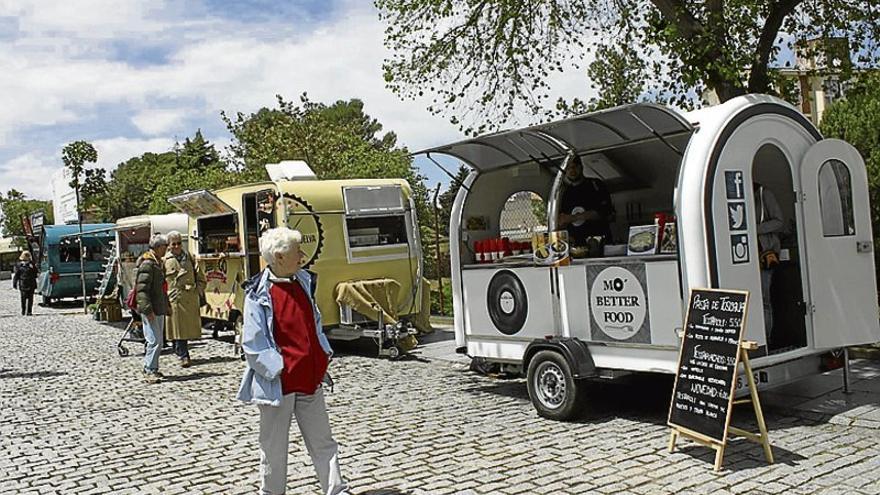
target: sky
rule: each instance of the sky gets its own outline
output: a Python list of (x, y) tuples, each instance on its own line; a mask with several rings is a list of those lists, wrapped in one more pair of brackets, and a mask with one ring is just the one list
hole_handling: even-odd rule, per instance
[[(99, 154), (98, 166), (112, 170), (117, 164), (142, 153), (166, 151), (198, 130), (222, 152), (231, 140), (219, 112), (248, 113), (275, 105), (277, 93), (292, 101), (306, 91), (311, 100), (329, 103), (342, 99), (359, 98), (364, 101), (365, 111), (398, 135), (399, 143), (413, 151), (464, 139), (446, 117), (430, 115), (426, 101), (401, 100), (384, 86), (381, 65), (387, 54), (383, 44), (383, 26), (371, 0), (0, 0), (0, 109), (0, 192), (14, 188), (33, 198), (51, 199), (50, 176), (61, 167), (61, 149), (68, 143), (80, 139), (92, 142)], [(589, 99), (584, 70), (574, 67), (554, 77), (552, 94)], [(431, 189), (439, 182), (449, 183), (444, 174), (428, 161), (416, 162)]]

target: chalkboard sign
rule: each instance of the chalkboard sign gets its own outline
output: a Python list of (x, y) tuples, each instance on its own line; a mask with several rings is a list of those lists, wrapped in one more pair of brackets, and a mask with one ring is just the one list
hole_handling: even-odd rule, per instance
[(748, 301), (748, 292), (707, 289), (696, 289), (691, 292), (668, 421), (669, 425), (692, 435), (723, 444), (726, 438), (739, 359), (739, 354)]

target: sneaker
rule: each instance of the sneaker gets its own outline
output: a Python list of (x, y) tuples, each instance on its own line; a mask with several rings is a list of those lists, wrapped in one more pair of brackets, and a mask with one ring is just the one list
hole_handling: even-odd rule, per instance
[(191, 361), (189, 357), (185, 357), (181, 359), (181, 367), (186, 368), (190, 367), (191, 363)]
[(153, 384), (158, 383), (161, 379), (161, 378), (158, 373), (159, 372), (148, 372), (144, 371), (144, 379), (146, 383)]
[(152, 373), (154, 374), (160, 379), (164, 379), (166, 378), (165, 375), (158, 371), (156, 371)]

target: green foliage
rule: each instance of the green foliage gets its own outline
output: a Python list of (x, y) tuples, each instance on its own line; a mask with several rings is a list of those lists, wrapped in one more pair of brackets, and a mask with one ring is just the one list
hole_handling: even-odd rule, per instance
[(22, 222), (22, 217), (29, 217), (33, 214), (42, 211), (44, 214), (44, 224), (54, 224), (52, 204), (50, 201), (43, 201), (26, 198), (26, 195), (14, 189), (10, 189), (5, 196), (0, 192), (0, 213), (2, 213), (2, 223), (0, 223), (0, 236), (5, 237), (15, 237), (17, 246), (24, 248), (26, 245), (21, 237), (25, 234)]
[(423, 181), (414, 168), (408, 150), (397, 147), (394, 133), (380, 134), (383, 127), (379, 122), (363, 112), (363, 104), (360, 100), (338, 101), (330, 105), (310, 101), (304, 93), (297, 104), (277, 95), (278, 107), (273, 109), (263, 108), (249, 115), (238, 113), (233, 118), (223, 113), (223, 118), (233, 138), (230, 148), (233, 165), (241, 176), (251, 181), (268, 179), (263, 165), (286, 160), (305, 160), (320, 179), (381, 178), (406, 178), (412, 186), (416, 200), (417, 212), (423, 232), (433, 220), (427, 205), (427, 193)]
[[(847, 92), (847, 99), (834, 102), (824, 113), (820, 127), (823, 135), (828, 138), (838, 138), (846, 141), (856, 147), (864, 159), (867, 170), (875, 245), (880, 246), (880, 74), (875, 72), (859, 79), (855, 86)], [(875, 248), (875, 256), (879, 253)], [(876, 264), (880, 269), (880, 261)]]
[[(678, 106), (691, 107), (704, 89), (714, 89), (722, 101), (747, 92), (771, 93), (770, 69), (781, 50), (805, 49), (809, 56), (806, 40), (844, 36), (857, 65), (877, 64), (879, 53), (874, 44), (880, 37), (880, 21), (875, 0), (785, 0), (773, 1), (741, 0), (690, 2), (683, 0), (623, 0), (612, 2), (601, 0), (375, 0), (386, 27), (385, 40), (392, 53), (384, 65), (386, 85), (405, 99), (434, 94), (429, 111), (451, 115), (450, 119), (468, 133), (481, 133), (502, 124), (515, 111), (546, 116), (550, 76), (581, 59), (594, 56), (600, 64), (608, 62), (609, 67), (588, 74), (601, 89), (597, 104), (607, 105), (609, 96), (631, 96), (626, 81), (640, 81), (614, 73), (615, 57), (628, 64), (637, 59), (632, 76), (645, 69), (644, 93), (662, 95)], [(847, 79), (851, 64), (846, 59), (834, 67)]]
[(207, 141), (198, 130), (192, 138), (187, 137), (182, 145), (175, 145), (173, 150), (162, 153), (145, 153), (120, 164), (110, 175), (110, 180), (105, 182), (102, 187), (84, 188), (84, 195), (87, 204), (97, 206), (100, 217), (108, 221), (141, 214), (161, 214), (176, 211), (166, 198), (190, 189), (213, 189), (230, 185), (242, 179), (227, 169), (214, 146)]

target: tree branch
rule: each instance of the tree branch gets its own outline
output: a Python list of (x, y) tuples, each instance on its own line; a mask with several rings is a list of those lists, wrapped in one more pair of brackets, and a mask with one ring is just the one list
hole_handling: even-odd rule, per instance
[(769, 72), (769, 58), (774, 46), (776, 38), (784, 20), (804, 0), (779, 0), (772, 4), (769, 13), (762, 29), (760, 37), (754, 53), (753, 61), (748, 83), (748, 90), (752, 92), (763, 93), (768, 91), (770, 85)]

